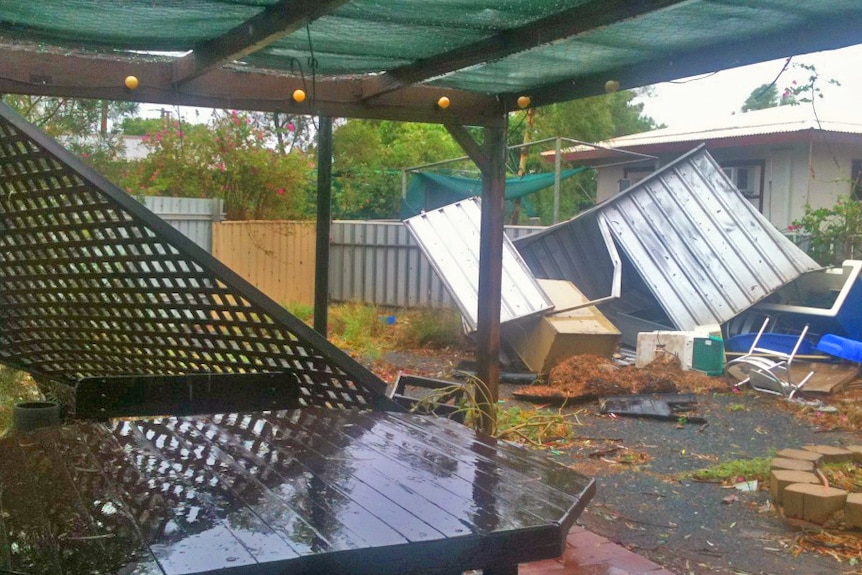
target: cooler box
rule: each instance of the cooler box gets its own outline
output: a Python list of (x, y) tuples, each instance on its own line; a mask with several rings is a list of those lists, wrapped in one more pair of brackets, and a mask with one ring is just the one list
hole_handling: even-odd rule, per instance
[(509, 322), (501, 327), (502, 336), (527, 367), (536, 373), (547, 374), (555, 364), (576, 354), (592, 354), (610, 357), (616, 350), (620, 336), (619, 330), (569, 281), (537, 279), (539, 285), (554, 305), (555, 310), (541, 317), (535, 317)]
[(674, 331), (655, 331), (638, 333), (636, 352), (636, 367), (644, 367), (651, 363), (659, 354), (666, 353), (678, 357), (682, 370), (695, 370), (704, 372), (710, 375), (722, 375), (724, 366), (724, 344), (721, 337), (693, 331), (686, 332)]

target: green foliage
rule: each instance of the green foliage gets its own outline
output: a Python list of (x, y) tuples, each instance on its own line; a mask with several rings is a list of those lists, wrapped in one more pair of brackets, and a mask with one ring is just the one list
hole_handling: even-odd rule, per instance
[(763, 84), (754, 89), (742, 105), (741, 110), (743, 112), (758, 110), (779, 106), (778, 89), (774, 82), (767, 84)]
[(305, 219), (311, 212), (310, 200), (313, 188), (312, 165), (304, 154), (298, 151), (282, 154), (271, 148), (271, 133), (255, 124), (250, 116), (235, 111), (215, 115), (209, 126), (186, 124), (167, 120), (162, 122), (159, 130), (144, 135), (144, 144), (150, 148), (151, 154), (139, 163), (138, 172), (124, 182), (127, 190), (136, 195), (155, 195), (220, 198), (225, 201), (225, 210), (229, 219), (237, 220), (260, 219)]
[(740, 459), (723, 462), (709, 468), (696, 471), (691, 474), (694, 479), (705, 481), (725, 481), (734, 482), (740, 479), (748, 481), (753, 480), (766, 481), (769, 477), (771, 458), (755, 458), (751, 459)]
[(459, 313), (451, 309), (440, 309), (420, 308), (398, 316), (395, 345), (399, 347), (410, 348), (445, 348), (460, 340), (463, 330)]
[(159, 131), (162, 127), (164, 120), (159, 118), (152, 118), (131, 117), (122, 119), (121, 128), (124, 135), (133, 136), (142, 136)]
[(360, 356), (365, 360), (374, 360), (379, 359), (384, 351), (392, 349), (394, 338), (394, 331), (380, 319), (381, 313), (376, 306), (353, 302), (343, 304), (331, 307), (328, 314), (329, 334), (329, 339), (339, 347), (347, 350), (355, 356)]
[(286, 306), (287, 311), (305, 323), (311, 325), (313, 321), (314, 313), (314, 309), (313, 305), (301, 303), (291, 303)]
[(75, 99), (25, 95), (4, 95), (1, 99), (29, 121), (52, 136), (57, 137), (67, 136), (86, 137), (100, 133), (106, 135), (107, 130), (102, 129), (103, 125), (118, 124), (123, 118), (137, 113), (138, 104), (133, 102), (112, 102), (100, 100)]
[(443, 127), (436, 125), (381, 121), (349, 120), (335, 129), (333, 137), (334, 167), (334, 192), (333, 213), (336, 218), (351, 219), (377, 219), (398, 217), (401, 198), (401, 168), (414, 166), (464, 156), (463, 152)]
[[(495, 437), (540, 448), (548, 448), (563, 440), (570, 439), (574, 436), (574, 427), (581, 424), (576, 413), (561, 410), (533, 409), (516, 406), (506, 407), (503, 401), (494, 406), (496, 426), (490, 433)], [(465, 385), (458, 384), (436, 389), (427, 394), (413, 406), (413, 411), (429, 413), (434, 411), (435, 405), (447, 403), (456, 398), (456, 411), (448, 416), (462, 418), (465, 424), (478, 429), (481, 421), (481, 412), (477, 388), (483, 384), (474, 378)]]
[(791, 231), (800, 231), (806, 235), (808, 240), (806, 252), (819, 263), (824, 266), (839, 265), (846, 259), (852, 259), (862, 253), (862, 202), (846, 198), (840, 198), (832, 208), (813, 208), (809, 205), (805, 205), (805, 212), (802, 218), (795, 220), (790, 228)]
[(24, 401), (32, 401), (42, 399), (34, 385), (30, 384), (26, 374), (0, 364), (0, 437), (12, 426), (12, 410), (15, 404)]
[[(643, 104), (632, 103), (638, 94), (632, 91), (623, 91), (609, 94), (547, 106), (536, 110), (531, 136), (531, 142), (559, 136), (587, 142), (597, 142), (624, 135), (652, 130), (659, 127), (652, 119), (643, 115)], [(596, 180), (595, 171), (587, 171), (561, 183), (560, 204), (560, 219), (567, 219), (595, 204)], [(539, 192), (531, 198), (543, 225), (551, 224), (553, 220), (553, 190), (549, 188)], [(530, 153), (526, 168), (527, 173), (547, 172), (553, 166), (539, 155), (544, 149), (534, 148)], [(518, 126), (518, 114), (511, 123)], [(563, 168), (573, 167), (565, 164)]]
[(819, 73), (814, 65), (810, 65), (799, 62), (795, 62), (793, 67), (808, 75), (804, 82), (792, 81), (790, 86), (786, 88), (782, 95), (782, 103), (796, 104), (803, 103), (810, 103), (813, 107), (816, 101), (825, 97), (821, 86), (825, 80), (827, 85), (840, 86), (840, 82), (834, 79), (825, 79), (821, 78)]

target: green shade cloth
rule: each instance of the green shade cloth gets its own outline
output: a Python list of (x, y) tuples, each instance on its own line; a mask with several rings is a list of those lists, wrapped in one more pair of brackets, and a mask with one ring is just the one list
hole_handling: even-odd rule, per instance
[[(406, 197), (402, 199), (401, 219), (412, 217), (424, 211), (432, 210), (482, 193), (482, 178), (472, 178), (444, 175), (437, 173), (413, 172), (407, 189)], [(508, 212), (511, 200), (519, 199), (554, 185), (555, 173), (547, 173), (526, 175), (506, 179), (505, 195)], [(582, 167), (561, 171), (560, 175), (561, 181), (591, 168)], [(522, 204), (522, 208), (530, 217), (536, 214), (526, 199)]]

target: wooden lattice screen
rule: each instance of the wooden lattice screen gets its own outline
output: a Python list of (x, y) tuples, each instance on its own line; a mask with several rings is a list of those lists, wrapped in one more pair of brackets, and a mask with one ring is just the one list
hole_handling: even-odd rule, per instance
[(301, 404), (337, 406), (389, 406), (381, 380), (155, 215), (0, 102), (0, 358), (0, 362), (42, 377), (74, 386), (84, 379), (131, 375), (234, 374), (289, 372), (291, 381), (299, 381)]

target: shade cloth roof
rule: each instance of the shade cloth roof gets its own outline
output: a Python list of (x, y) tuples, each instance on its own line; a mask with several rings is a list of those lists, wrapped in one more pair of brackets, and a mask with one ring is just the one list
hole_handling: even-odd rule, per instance
[[(57, 95), (344, 116), (486, 125), (502, 122), (503, 113), (517, 108), (517, 97), (529, 94), (534, 106), (602, 93), (607, 80), (616, 80), (625, 88), (791, 55), (862, 43), (862, 4), (855, 0), (642, 0), (158, 0), (120, 3), (113, 0), (45, 0), (38, 2), (12, 1), (0, 5), (0, 92)], [(140, 87), (129, 91), (122, 82), (127, 75), (137, 76)], [(295, 88), (303, 88), (309, 96), (302, 104), (290, 98)], [(440, 95), (451, 98), (448, 110), (434, 107)]]
[[(482, 179), (425, 172), (413, 172), (406, 194), (402, 200), (401, 219), (414, 216), (422, 212), (442, 207), (448, 204), (482, 194)], [(505, 179), (505, 197), (507, 201), (523, 198), (554, 185), (556, 177), (555, 172), (510, 177)], [(588, 168), (582, 167), (560, 171), (560, 180), (566, 180)]]

